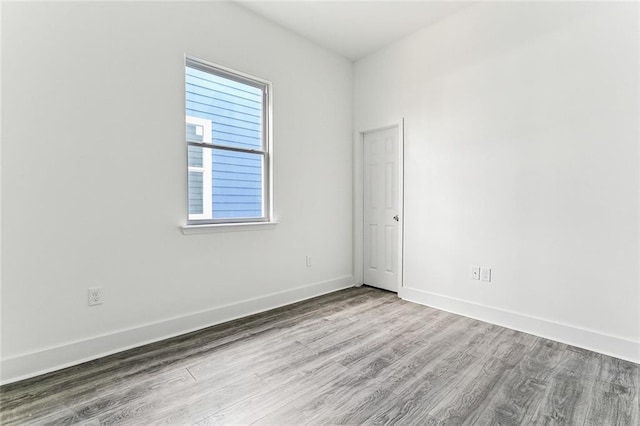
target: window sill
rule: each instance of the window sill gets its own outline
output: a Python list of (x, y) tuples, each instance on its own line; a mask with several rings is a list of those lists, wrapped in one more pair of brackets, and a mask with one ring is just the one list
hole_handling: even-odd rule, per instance
[(182, 234), (186, 235), (207, 233), (230, 232), (257, 230), (270, 230), (275, 229), (279, 222), (269, 221), (271, 222), (256, 222), (234, 223), (211, 224), (197, 225), (181, 225)]

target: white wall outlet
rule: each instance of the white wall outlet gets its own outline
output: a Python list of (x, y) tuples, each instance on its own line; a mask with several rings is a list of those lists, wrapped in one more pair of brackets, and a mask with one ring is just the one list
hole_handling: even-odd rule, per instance
[(484, 267), (482, 268), (481, 269), (481, 280), (487, 282), (491, 282), (491, 268), (488, 268)]
[(470, 278), (476, 280), (480, 280), (480, 269), (482, 269), (478, 266), (472, 265), (470, 268)]
[(306, 256), (305, 263), (307, 267), (311, 267), (312, 265), (312, 261), (311, 256)]
[(103, 288), (101, 287), (97, 287), (95, 288), (89, 288), (88, 291), (88, 305), (91, 306), (99, 305), (103, 303)]

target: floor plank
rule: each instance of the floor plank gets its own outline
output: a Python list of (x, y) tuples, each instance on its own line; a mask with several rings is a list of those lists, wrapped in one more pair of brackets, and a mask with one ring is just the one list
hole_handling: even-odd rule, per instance
[(483, 408), (478, 410), (465, 420), (466, 424), (500, 425), (515, 425), (524, 424), (524, 415), (531, 410), (535, 410), (547, 388), (547, 379), (559, 362), (566, 345), (535, 337), (534, 343), (526, 354), (514, 367), (503, 381), (487, 392), (487, 402)]

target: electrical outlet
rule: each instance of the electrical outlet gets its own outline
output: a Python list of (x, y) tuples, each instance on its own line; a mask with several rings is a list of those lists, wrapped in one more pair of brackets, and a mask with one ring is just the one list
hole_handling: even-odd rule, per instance
[(88, 305), (91, 306), (99, 305), (103, 303), (103, 288), (101, 287), (97, 287), (95, 288), (89, 288), (88, 291)]
[(474, 280), (480, 280), (480, 269), (482, 269), (478, 266), (472, 265), (470, 268), (470, 278)]
[(481, 280), (487, 282), (491, 282), (491, 268), (488, 268), (484, 267), (482, 268), (481, 269)]
[(305, 263), (307, 267), (311, 267), (312, 265), (312, 261), (311, 256), (306, 256)]

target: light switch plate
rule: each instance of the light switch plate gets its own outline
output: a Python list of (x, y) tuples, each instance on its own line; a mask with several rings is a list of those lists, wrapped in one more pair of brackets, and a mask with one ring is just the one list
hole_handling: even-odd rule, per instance
[(481, 280), (487, 282), (491, 282), (491, 268), (481, 268)]

